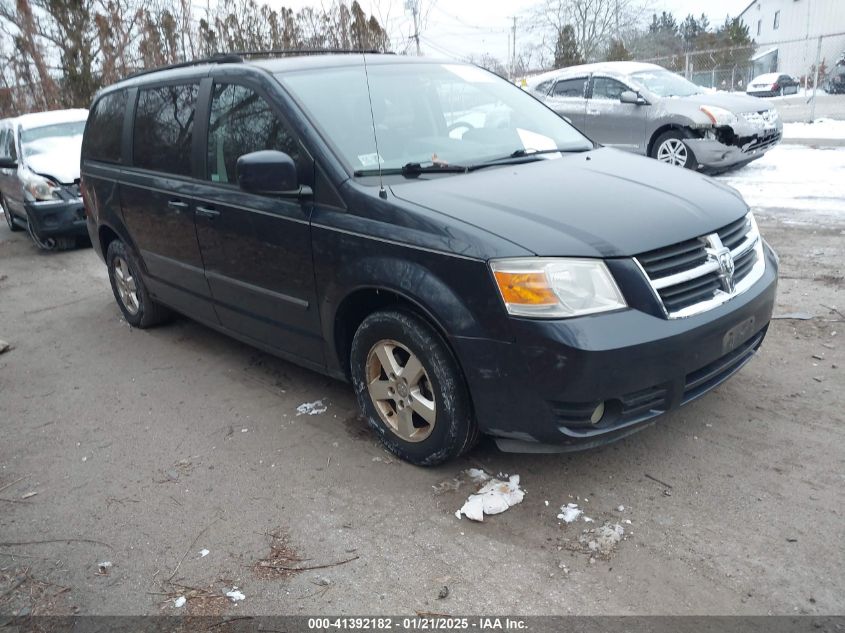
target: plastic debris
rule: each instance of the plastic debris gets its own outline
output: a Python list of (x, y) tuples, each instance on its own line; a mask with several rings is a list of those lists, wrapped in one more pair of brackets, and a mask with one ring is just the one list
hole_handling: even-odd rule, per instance
[(98, 575), (106, 575), (110, 572), (108, 571), (113, 567), (113, 563), (110, 561), (105, 561), (98, 563)]
[(583, 512), (576, 503), (569, 503), (560, 507), (561, 513), (557, 515), (557, 518), (567, 523), (571, 523), (584, 513)]
[(307, 402), (302, 404), (297, 407), (297, 416), (302, 415), (318, 415), (327, 412), (327, 407), (321, 399), (313, 402)]
[(473, 483), (484, 483), (488, 481), (491, 477), (482, 469), (471, 468), (465, 471), (467, 475)]
[(226, 592), (225, 595), (233, 601), (231, 602), (236, 602), (241, 601), (245, 599), (245, 595), (240, 591), (239, 591), (237, 587), (233, 587), (231, 591)]
[(30, 498), (38, 494), (38, 492), (36, 491), (32, 491), (25, 494), (20, 497), (23, 500)]
[(186, 604), (187, 600), (185, 596), (180, 596), (174, 600), (174, 607), (176, 608), (180, 608), (182, 607)]
[(199, 555), (201, 558), (206, 556), (210, 553), (209, 550), (205, 549), (201, 549), (203, 550), (200, 550)]
[(620, 505), (616, 508), (618, 512), (624, 512), (625, 508), (625, 506), (624, 505)]
[(485, 514), (489, 515), (498, 514), (521, 502), (524, 498), (524, 491), (519, 487), (520, 480), (519, 475), (511, 475), (507, 482), (494, 478), (486, 482), (477, 493), (470, 495), (462, 507), (454, 513), (459, 520), (462, 515), (471, 520), (481, 522)]

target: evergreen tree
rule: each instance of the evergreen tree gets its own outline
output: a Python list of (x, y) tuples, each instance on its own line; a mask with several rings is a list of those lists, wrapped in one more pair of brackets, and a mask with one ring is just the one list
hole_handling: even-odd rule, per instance
[(578, 48), (574, 28), (567, 23), (559, 33), (555, 49), (554, 67), (559, 68), (582, 64), (584, 60)]
[(627, 49), (621, 40), (613, 38), (611, 41), (607, 56), (607, 61), (628, 61), (633, 58), (632, 54)]

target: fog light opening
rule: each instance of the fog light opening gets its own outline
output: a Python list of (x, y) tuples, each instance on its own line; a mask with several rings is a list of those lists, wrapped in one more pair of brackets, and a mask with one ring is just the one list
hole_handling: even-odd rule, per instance
[(595, 425), (599, 423), (603, 417), (605, 412), (605, 403), (601, 402), (594, 410), (590, 416), (590, 420), (591, 424)]

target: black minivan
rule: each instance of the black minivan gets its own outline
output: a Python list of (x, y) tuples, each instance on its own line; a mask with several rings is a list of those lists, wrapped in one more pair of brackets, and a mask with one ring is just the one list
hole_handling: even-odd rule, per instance
[(352, 383), (364, 415), (389, 450), (412, 463), (430, 466), (462, 454), (485, 432), (507, 451), (554, 452), (595, 446), (638, 431), (661, 414), (701, 396), (739, 370), (761, 346), (773, 310), (778, 259), (762, 238), (746, 203), (736, 191), (712, 179), (594, 144), (532, 96), (497, 76), (472, 65), (421, 58), (356, 53), (323, 55), (227, 56), (140, 74), (101, 91), (93, 104), (82, 141), (82, 187), (91, 239), (106, 263), (116, 300), (128, 323), (143, 328), (161, 322), (173, 310), (295, 363)]

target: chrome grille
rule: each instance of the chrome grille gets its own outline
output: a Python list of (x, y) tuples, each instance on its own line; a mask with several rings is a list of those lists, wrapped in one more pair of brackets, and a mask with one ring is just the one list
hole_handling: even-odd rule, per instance
[(763, 256), (762, 242), (753, 216), (750, 212), (744, 217), (725, 226), (713, 233), (639, 255), (636, 260), (648, 279), (668, 318), (680, 318), (694, 315), (716, 307), (746, 290), (762, 276), (765, 266)]

